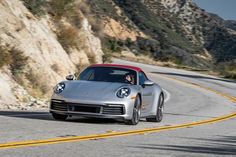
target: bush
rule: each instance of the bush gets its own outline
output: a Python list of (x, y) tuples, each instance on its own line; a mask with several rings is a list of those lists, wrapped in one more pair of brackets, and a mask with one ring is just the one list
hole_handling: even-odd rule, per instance
[(53, 64), (51, 67), (51, 69), (57, 73), (59, 73), (60, 69), (61, 68), (57, 65), (59, 64)]
[(85, 16), (87, 16), (91, 14), (91, 11), (88, 5), (89, 4), (84, 3), (86, 2), (81, 2), (81, 4), (80, 2), (78, 6), (80, 10)]
[(103, 58), (103, 63), (111, 63), (112, 62), (111, 57), (112, 59), (112, 54), (108, 52), (104, 51), (103, 50), (104, 54), (102, 57), (103, 57), (102, 60)]
[(47, 3), (47, 0), (23, 0), (23, 2), (27, 9), (28, 8), (34, 15), (38, 16), (41, 16), (45, 14), (45, 7)]
[(48, 3), (50, 4), (51, 11), (54, 16), (55, 19), (60, 19), (64, 16), (69, 17), (73, 16), (77, 13), (76, 12), (75, 0), (52, 0)]
[(18, 75), (16, 74), (22, 73), (24, 68), (27, 64), (28, 57), (24, 56), (23, 52), (20, 50), (14, 47), (9, 49), (9, 50), (0, 46), (0, 68), (4, 66), (5, 65), (9, 65), (10, 67), (10, 69), (13, 75)]
[(127, 47), (131, 47), (134, 43), (131, 39), (132, 38), (128, 38), (125, 40), (125, 44)]
[(101, 20), (96, 19), (95, 17), (90, 16), (88, 19), (89, 23), (91, 26), (92, 31), (94, 32), (96, 36), (101, 37), (103, 36), (103, 25), (101, 21)]
[(108, 42), (109, 46), (108, 44), (110, 50), (113, 52), (121, 52), (122, 49), (121, 48), (119, 45), (117, 40), (115, 39), (110, 39)]
[(76, 28), (73, 26), (62, 26), (59, 30), (57, 34), (58, 40), (67, 53), (70, 53), (69, 48), (77, 48), (78, 44), (78, 37), (77, 33), (78, 33)]
[(28, 57), (24, 56), (23, 52), (16, 48), (13, 48), (9, 50), (9, 52), (11, 57), (10, 68), (13, 75), (16, 75), (22, 73), (24, 68), (27, 64)]
[(80, 28), (82, 27), (83, 15), (79, 12), (78, 12), (74, 14), (69, 17), (69, 19), (68, 19), (70, 23), (74, 25), (75, 27)]
[(4, 65), (8, 65), (11, 61), (11, 57), (7, 50), (4, 48), (0, 46), (0, 68), (4, 66)]
[[(29, 70), (29, 72), (25, 73), (25, 77), (29, 82), (29, 86), (26, 86), (26, 87), (31, 95), (36, 97), (43, 96), (48, 93), (50, 89), (48, 85), (44, 83), (46, 82), (45, 81), (44, 78), (40, 77), (40, 75), (35, 73), (35, 72), (32, 71), (34, 70)], [(24, 85), (25, 87), (25, 83), (24, 81)]]

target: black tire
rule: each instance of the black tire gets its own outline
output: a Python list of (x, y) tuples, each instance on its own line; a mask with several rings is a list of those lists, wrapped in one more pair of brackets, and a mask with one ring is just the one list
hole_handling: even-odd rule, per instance
[(52, 116), (55, 120), (64, 121), (68, 118), (68, 115), (63, 115), (55, 113), (52, 113)]
[(139, 123), (141, 114), (141, 100), (139, 96), (137, 96), (135, 100), (133, 111), (133, 114), (132, 119), (128, 120), (125, 120), (125, 124), (130, 125), (137, 125)]
[(157, 107), (156, 114), (154, 117), (150, 117), (146, 118), (146, 121), (151, 122), (161, 122), (163, 118), (164, 104), (164, 95), (162, 94), (160, 94)]

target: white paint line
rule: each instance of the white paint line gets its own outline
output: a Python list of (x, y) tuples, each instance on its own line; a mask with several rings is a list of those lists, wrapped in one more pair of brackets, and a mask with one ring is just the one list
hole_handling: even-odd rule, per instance
[(171, 94), (165, 89), (162, 90), (166, 93), (166, 97), (164, 101), (165, 103), (170, 100)]

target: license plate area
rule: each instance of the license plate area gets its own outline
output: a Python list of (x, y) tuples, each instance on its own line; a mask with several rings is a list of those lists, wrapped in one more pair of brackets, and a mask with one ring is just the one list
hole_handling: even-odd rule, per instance
[(100, 106), (96, 106), (86, 105), (85, 104), (81, 105), (69, 104), (68, 107), (69, 111), (75, 112), (79, 112), (94, 113), (100, 113), (101, 108)]

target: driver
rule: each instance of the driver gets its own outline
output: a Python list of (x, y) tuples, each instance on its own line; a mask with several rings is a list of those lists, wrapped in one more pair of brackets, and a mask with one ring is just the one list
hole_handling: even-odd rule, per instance
[(125, 78), (125, 82), (126, 82), (130, 84), (134, 84), (134, 77), (132, 75), (128, 74), (126, 74)]

